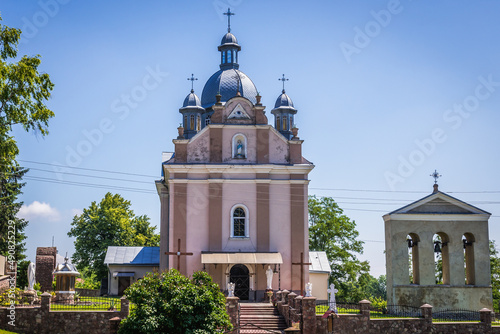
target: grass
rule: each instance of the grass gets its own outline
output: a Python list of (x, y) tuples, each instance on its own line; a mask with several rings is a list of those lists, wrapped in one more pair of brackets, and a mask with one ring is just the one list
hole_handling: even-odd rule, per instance
[(110, 310), (110, 307), (113, 306), (115, 311), (120, 311), (121, 307), (121, 303), (120, 298), (112, 297), (79, 297), (79, 300), (73, 304), (65, 303), (51, 303), (50, 309), (53, 311), (106, 311)]
[(0, 329), (0, 334), (17, 334), (14, 332), (8, 331)]

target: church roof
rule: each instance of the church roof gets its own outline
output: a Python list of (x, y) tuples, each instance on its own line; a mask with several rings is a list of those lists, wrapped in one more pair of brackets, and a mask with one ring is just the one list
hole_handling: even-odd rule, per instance
[(287, 109), (296, 111), (296, 110), (291, 99), (285, 92), (285, 90), (283, 90), (282, 93), (277, 99), (275, 103), (274, 109)]
[(309, 272), (318, 273), (329, 273), (331, 272), (331, 268), (325, 251), (309, 251), (309, 263), (311, 263), (311, 265), (309, 265)]
[(111, 265), (109, 264), (134, 265), (147, 265), (158, 266), (160, 259), (160, 247), (139, 247), (117, 246), (109, 246), (105, 257), (104, 264)]
[(222, 97), (220, 101), (225, 102), (237, 95), (238, 90), (241, 95), (249, 100), (254, 104), (256, 103), (257, 88), (250, 78), (244, 73), (237, 69), (231, 68), (232, 69), (220, 70), (213, 74), (205, 84), (202, 94), (201, 104), (203, 108), (208, 108), (216, 103), (216, 96), (219, 92)]
[(414, 214), (457, 214), (480, 215), (491, 215), (490, 213), (440, 191), (437, 191), (403, 207), (386, 214), (384, 217), (399, 214), (405, 214), (409, 215)]
[(230, 44), (238, 44), (236, 37), (232, 34), (233, 33), (227, 32), (223, 37), (221, 41), (221, 45)]

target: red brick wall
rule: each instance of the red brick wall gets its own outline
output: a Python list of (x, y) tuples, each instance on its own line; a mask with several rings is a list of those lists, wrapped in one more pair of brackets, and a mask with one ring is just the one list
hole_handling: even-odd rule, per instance
[(52, 291), (52, 283), (53, 277), (52, 273), (56, 265), (56, 261), (57, 247), (37, 247), (36, 264), (36, 274), (35, 272), (36, 281), (41, 284), (41, 291)]

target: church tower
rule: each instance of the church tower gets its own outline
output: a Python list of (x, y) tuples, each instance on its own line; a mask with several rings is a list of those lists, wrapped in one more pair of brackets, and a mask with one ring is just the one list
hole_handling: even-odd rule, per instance
[[(272, 269), (272, 290), (287, 289), (300, 293), (309, 279), (308, 266), (301, 264), (308, 259), (308, 174), (315, 166), (302, 156), (302, 140), (290, 133), (293, 117), (297, 112), (288, 96), (283, 92), (272, 113), (282, 119), (287, 116), (286, 127), (269, 125), (264, 106), (252, 80), (239, 69), (238, 57), (241, 47), (229, 28), (218, 49), (221, 53), (220, 69), (207, 80), (200, 101), (192, 90), (180, 110), (183, 118), (177, 139), (173, 140), (175, 153), (163, 153), (162, 178), (156, 184), (161, 203), (161, 220), (160, 269), (178, 268), (183, 275), (192, 275), (193, 271), (203, 270), (209, 273), (222, 290), (226, 290), (229, 282), (236, 283), (235, 295), (242, 300), (263, 300), (267, 287), (267, 278)], [(197, 116), (201, 126), (197, 127)]]

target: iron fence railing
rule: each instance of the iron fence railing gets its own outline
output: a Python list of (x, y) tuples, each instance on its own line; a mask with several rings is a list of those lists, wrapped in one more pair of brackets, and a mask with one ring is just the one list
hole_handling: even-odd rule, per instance
[(459, 309), (453, 310), (443, 310), (433, 311), (433, 322), (480, 322), (480, 312), (471, 310)]
[(336, 313), (341, 314), (358, 314), (360, 313), (360, 309), (359, 304), (355, 303), (349, 303), (340, 301), (335, 303), (332, 303), (328, 301), (319, 301), (316, 305), (316, 313), (319, 314), (323, 314), (327, 311), (331, 309), (332, 310), (336, 309)]
[(50, 307), (51, 310), (60, 311), (77, 311), (81, 310), (92, 311), (120, 311), (121, 307), (120, 299), (116, 298), (102, 297), (80, 297), (73, 300), (64, 300), (52, 301)]
[(388, 306), (378, 307), (370, 306), (370, 318), (391, 318), (395, 317), (402, 318), (421, 318), (422, 316), (421, 308), (417, 307), (401, 305), (386, 305)]

